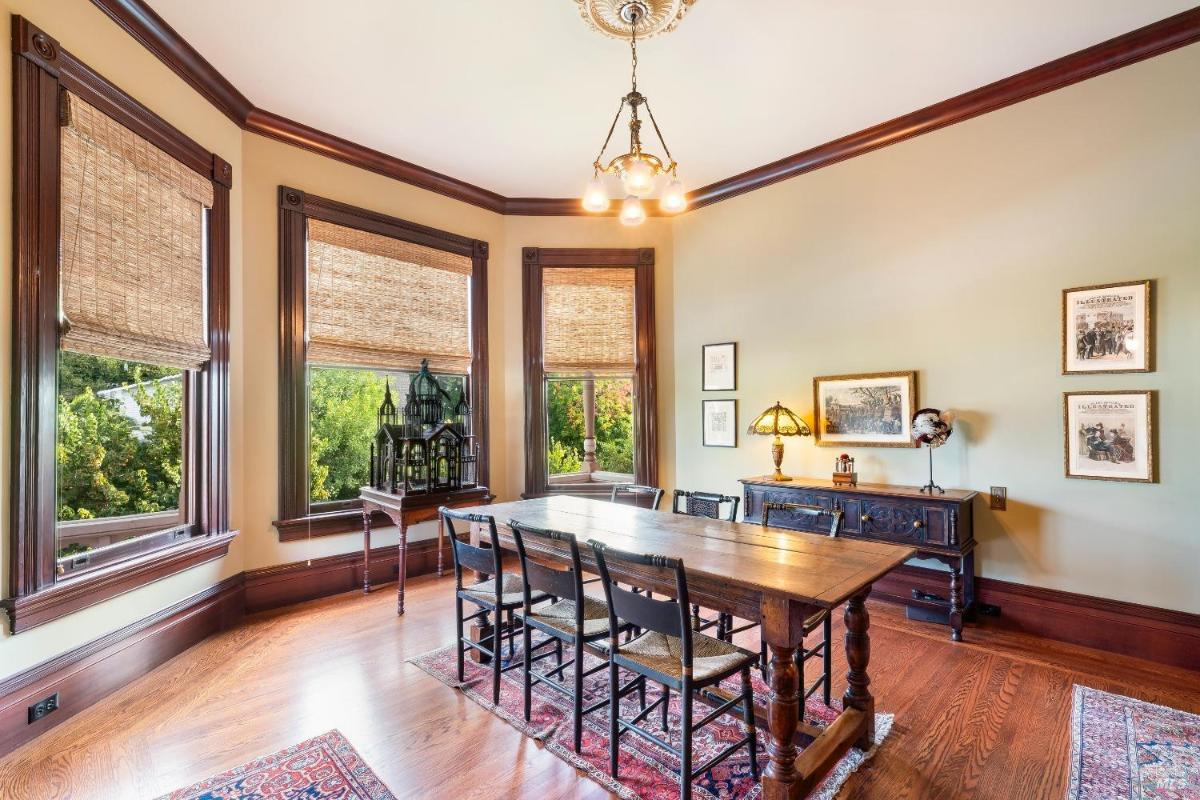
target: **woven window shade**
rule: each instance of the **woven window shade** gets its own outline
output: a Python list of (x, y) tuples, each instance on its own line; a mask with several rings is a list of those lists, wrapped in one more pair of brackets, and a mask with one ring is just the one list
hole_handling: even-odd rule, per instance
[(205, 323), (204, 208), (213, 205), (213, 183), (77, 97), (68, 94), (68, 121), (61, 131), (61, 311), (65, 324), (60, 346), (72, 351), (196, 370), (210, 359)]
[(466, 374), (470, 366), (469, 281), (473, 265), (472, 258), (310, 218), (308, 222), (308, 361), (322, 364), (416, 371), (425, 357), (434, 372)]
[(545, 268), (543, 272), (543, 368), (548, 373), (571, 374), (631, 374), (635, 365), (634, 290), (635, 270), (631, 268)]

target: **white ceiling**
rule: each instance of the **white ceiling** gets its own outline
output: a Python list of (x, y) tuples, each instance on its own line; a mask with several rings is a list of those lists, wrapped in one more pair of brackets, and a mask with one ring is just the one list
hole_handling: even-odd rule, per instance
[[(572, 0), (279, 0), (150, 0), (151, 6), (257, 106), (507, 196), (578, 196), (622, 94), (628, 91), (629, 46), (589, 30)], [(914, 110), (1183, 11), (1195, 0), (835, 0), (699, 0), (675, 32), (640, 44), (639, 88), (649, 97), (686, 186), (692, 189)]]

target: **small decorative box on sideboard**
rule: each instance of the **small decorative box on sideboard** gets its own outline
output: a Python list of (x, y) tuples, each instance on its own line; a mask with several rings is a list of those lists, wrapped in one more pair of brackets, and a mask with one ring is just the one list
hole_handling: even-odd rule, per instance
[[(919, 558), (935, 559), (950, 566), (948, 600), (922, 595), (906, 598), (911, 616), (924, 619), (946, 620), (951, 628), (951, 638), (960, 642), (964, 614), (971, 613), (975, 600), (974, 573), (974, 548), (972, 503), (977, 492), (951, 489), (942, 494), (928, 494), (915, 487), (861, 483), (856, 485), (836, 484), (831, 480), (800, 478), (784, 482), (772, 480), (769, 476), (740, 479), (744, 489), (744, 521), (761, 522), (763, 502), (791, 502), (842, 510), (843, 516), (842, 536), (908, 545), (917, 549)], [(805, 531), (819, 532), (823, 522), (816, 517), (783, 512), (771, 514), (771, 525)]]

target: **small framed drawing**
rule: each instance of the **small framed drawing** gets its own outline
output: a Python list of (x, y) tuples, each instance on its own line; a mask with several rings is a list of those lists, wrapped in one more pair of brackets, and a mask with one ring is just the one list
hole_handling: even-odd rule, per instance
[(728, 447), (732, 448), (737, 446), (737, 401), (733, 399), (724, 399), (720, 400), (702, 400), (703, 440), (703, 445), (709, 447)]
[(820, 446), (854, 446), (913, 447), (917, 446), (911, 435), (911, 418), (917, 404), (916, 371), (893, 372), (814, 377), (814, 429), (816, 442)]
[(1064, 289), (1062, 304), (1062, 374), (1149, 372), (1153, 370), (1151, 291), (1151, 280), (1128, 282)]
[(1064, 393), (1064, 461), (1066, 478), (1138, 482), (1153, 482), (1157, 479), (1153, 440), (1154, 391), (1145, 390), (1125, 391), (1085, 391)]
[(703, 345), (702, 350), (702, 357), (703, 391), (736, 391), (736, 342)]

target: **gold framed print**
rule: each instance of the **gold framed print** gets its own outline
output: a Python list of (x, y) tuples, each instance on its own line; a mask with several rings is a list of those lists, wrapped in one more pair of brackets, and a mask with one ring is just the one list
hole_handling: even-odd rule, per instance
[(1064, 392), (1064, 465), (1066, 478), (1154, 483), (1157, 477), (1153, 440), (1155, 392), (1150, 390)]
[(1063, 290), (1062, 309), (1062, 374), (1153, 372), (1151, 280), (1140, 280), (1074, 288)]
[(821, 446), (917, 447), (911, 435), (911, 418), (917, 403), (916, 371), (901, 371), (817, 377), (813, 378), (814, 396), (814, 428), (816, 443)]

